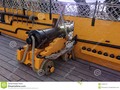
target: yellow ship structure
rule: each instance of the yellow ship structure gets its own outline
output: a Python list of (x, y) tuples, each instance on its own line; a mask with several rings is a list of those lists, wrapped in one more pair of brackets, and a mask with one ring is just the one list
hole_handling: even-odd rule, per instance
[(26, 45), (20, 47), (17, 51), (17, 60), (21, 63), (25, 63), (23, 64), (28, 65), (33, 68), (34, 71), (41, 75), (41, 74), (45, 74), (47, 75), (54, 72), (55, 69), (54, 62), (56, 59), (61, 58), (64, 60), (69, 62), (69, 59), (80, 59), (95, 63), (115, 70), (120, 71), (120, 38), (119, 40), (120, 32), (120, 5), (118, 4), (102, 3), (98, 2), (94, 3), (67, 3), (51, 1), (49, 2), (44, 1), (44, 2), (37, 1), (21, 0), (4, 0), (0, 2), (0, 32), (14, 37), (22, 40), (26, 41)]

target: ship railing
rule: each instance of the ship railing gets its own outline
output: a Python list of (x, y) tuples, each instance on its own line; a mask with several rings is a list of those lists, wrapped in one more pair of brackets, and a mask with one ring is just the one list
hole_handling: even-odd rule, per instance
[[(60, 2), (52, 1), (51, 10), (53, 14), (59, 14), (61, 13), (61, 9), (64, 7), (65, 7), (64, 9), (64, 13), (63, 13), (64, 15), (80, 17), (88, 18), (92, 18), (94, 17), (96, 19), (108, 20), (115, 21), (120, 21), (120, 4), (116, 4), (102, 3), (98, 2), (92, 3), (76, 3)], [(41, 2), (37, 0), (35, 1), (36, 0), (31, 1), (31, 0), (3, 0), (3, 1), (1, 0), (0, 3), (0, 7), (8, 8), (19, 9), (23, 9), (23, 8), (29, 11), (29, 10), (33, 12), (49, 13), (50, 11), (50, 3), (47, 1), (43, 1)]]

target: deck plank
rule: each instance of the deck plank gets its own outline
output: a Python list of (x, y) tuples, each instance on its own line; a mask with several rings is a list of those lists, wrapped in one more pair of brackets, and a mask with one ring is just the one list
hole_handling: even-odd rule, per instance
[[(102, 68), (92, 67), (92, 65), (90, 69), (89, 67), (89, 63), (87, 66), (87, 64), (85, 65), (81, 63), (75, 62), (77, 61), (74, 61), (70, 62), (66, 62), (73, 66), (74, 65), (75, 66), (77, 71), (81, 71), (81, 72), (85, 73), (85, 74), (98, 79), (101, 80), (102, 78), (103, 82), (105, 80), (113, 80), (117, 81), (115, 80), (119, 81), (120, 79), (120, 77), (117, 75), (110, 73), (112, 72), (107, 72), (101, 69)], [(97, 76), (94, 75), (94, 71), (97, 70), (98, 68), (101, 72), (101, 75)], [(84, 68), (86, 68), (85, 72), (84, 69)]]
[(13, 81), (19, 81), (21, 78), (9, 71), (2, 67), (0, 67), (0, 74), (8, 79), (8, 80)]
[[(18, 47), (25, 45), (25, 42), (21, 40), (8, 36), (3, 34), (4, 35), (0, 35), (0, 81), (119, 81), (120, 79), (120, 72), (112, 70), (102, 66), (91, 63), (86, 61), (80, 60), (70, 60), (67, 62), (63, 62), (65, 61), (59, 60), (55, 61), (55, 68), (56, 68), (54, 73), (48, 76), (39, 76), (29, 67), (25, 65), (21, 64), (16, 61), (16, 51)], [(98, 69), (102, 72), (100, 76), (96, 76), (95, 77), (94, 72), (97, 68)], [(17, 44), (17, 46), (13, 48), (10, 47), (9, 44), (11, 41), (15, 41)]]
[[(56, 63), (56, 68), (62, 69), (61, 70), (66, 72), (66, 77), (69, 77), (69, 75), (76, 76), (74, 77), (78, 77), (82, 80), (80, 81), (89, 81), (87, 80), (92, 81), (99, 81), (97, 80), (101, 81), (98, 79), (94, 78), (90, 76), (88, 75), (90, 74), (87, 75), (82, 72), (81, 72), (74, 70), (74, 66), (70, 67), (70, 66), (67, 65), (69, 64), (62, 64), (58, 63), (60, 64)], [(68, 74), (68, 75), (67, 76), (67, 74)]]
[(8, 80), (4, 77), (0, 75), (0, 81), (10, 81)]

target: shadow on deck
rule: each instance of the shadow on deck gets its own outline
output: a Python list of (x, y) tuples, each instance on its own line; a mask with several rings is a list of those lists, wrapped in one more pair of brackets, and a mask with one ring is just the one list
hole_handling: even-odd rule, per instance
[[(18, 39), (11, 37), (10, 37), (6, 35), (1, 35), (0, 38), (0, 81), (120, 81), (120, 72), (115, 71), (98, 65), (88, 62), (81, 60), (70, 60), (67, 62), (65, 62), (61, 60), (56, 60), (55, 63), (55, 68), (56, 68), (54, 73), (48, 76), (41, 76), (41, 77), (36, 74), (31, 68), (17, 62), (16, 59), (16, 51), (18, 47), (25, 45), (25, 42), (22, 41)], [(14, 43), (14, 44), (10, 44), (10, 42), (13, 43)], [(18, 45), (15, 47), (14, 47), (15, 45), (16, 44)], [(17, 42), (15, 43), (13, 42)]]

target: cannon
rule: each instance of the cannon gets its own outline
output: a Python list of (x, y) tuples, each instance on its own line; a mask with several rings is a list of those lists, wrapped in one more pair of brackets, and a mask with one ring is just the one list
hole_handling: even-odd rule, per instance
[[(32, 44), (32, 37), (30, 36), (34, 36), (35, 40), (35, 48), (40, 48), (45, 45), (45, 44), (50, 42), (52, 40), (58, 37), (63, 36), (64, 38), (65, 34), (64, 31), (58, 30), (60, 29), (51, 28), (49, 29), (42, 30), (38, 30), (30, 31), (29, 34), (29, 38), (26, 39), (27, 44)], [(43, 44), (42, 42), (43, 42), (44, 42)], [(41, 46), (41, 42), (42, 44)]]
[(32, 37), (31, 37), (32, 35), (35, 39), (35, 48), (43, 48), (41, 47), (45, 46), (46, 43), (48, 43), (54, 39), (58, 37), (63, 37), (63, 39), (66, 35), (66, 31), (68, 33), (72, 31), (73, 31), (73, 24), (72, 21), (70, 25), (66, 25), (66, 28), (68, 29), (65, 30), (63, 25), (60, 26), (56, 28), (52, 28), (41, 30), (34, 30), (29, 32), (28, 35), (29, 36), (26, 40), (27, 44), (32, 44)]
[(65, 60), (66, 60), (66, 55), (67, 55), (69, 59), (71, 54), (72, 56), (72, 50), (75, 43), (75, 38), (74, 40), (72, 34), (74, 27), (74, 22), (65, 21), (64, 24), (61, 25), (59, 24), (53, 28), (50, 28), (42, 30), (33, 30), (28, 32), (27, 31), (28, 37), (26, 40), (27, 45), (24, 46), (19, 48), (17, 51), (17, 60), (21, 63), (25, 63), (23, 64), (28, 65), (33, 68), (34, 71), (38, 73), (38, 75), (48, 75), (53, 72), (54, 72), (55, 67), (54, 66), (54, 60), (55, 60), (61, 57)]

